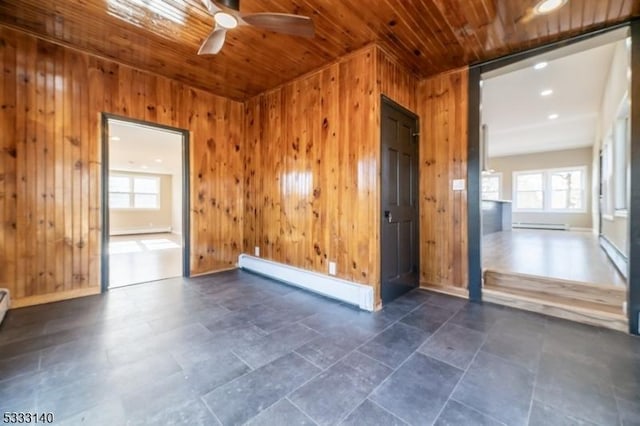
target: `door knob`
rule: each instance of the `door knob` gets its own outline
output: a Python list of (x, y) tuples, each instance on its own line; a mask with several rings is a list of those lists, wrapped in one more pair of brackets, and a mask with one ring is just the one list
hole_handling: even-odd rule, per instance
[(392, 215), (390, 211), (389, 210), (385, 210), (387, 211), (384, 211), (384, 216), (388, 221), (388, 223), (392, 223)]

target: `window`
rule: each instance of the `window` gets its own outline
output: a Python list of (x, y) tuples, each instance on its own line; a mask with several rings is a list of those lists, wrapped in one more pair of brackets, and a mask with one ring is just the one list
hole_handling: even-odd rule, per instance
[(613, 163), (613, 147), (612, 136), (608, 135), (602, 150), (601, 157), (601, 168), (602, 172), (601, 181), (602, 189), (601, 187), (602, 195), (601, 207), (603, 215), (612, 217), (614, 211), (613, 188), (613, 172), (614, 168)]
[(586, 212), (585, 180), (586, 172), (585, 166), (580, 168), (555, 169), (536, 171), (514, 172), (514, 210), (519, 211), (562, 212)]
[(626, 211), (628, 194), (628, 182), (630, 170), (629, 162), (630, 152), (630, 136), (629, 103), (626, 96), (620, 108), (613, 133), (614, 168), (613, 175), (614, 206), (616, 212)]
[(497, 200), (501, 199), (501, 174), (497, 173), (491, 173), (493, 174), (483, 175), (482, 178), (482, 200)]
[(516, 173), (514, 175), (516, 195), (515, 193), (516, 210), (542, 210), (544, 207), (544, 173)]
[(109, 200), (110, 208), (119, 209), (160, 209), (160, 180), (158, 176), (143, 176), (120, 174), (113, 174), (109, 176)]

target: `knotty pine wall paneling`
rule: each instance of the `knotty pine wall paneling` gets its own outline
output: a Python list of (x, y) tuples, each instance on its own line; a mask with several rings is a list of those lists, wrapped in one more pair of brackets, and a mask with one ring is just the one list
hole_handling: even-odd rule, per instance
[(375, 69), (376, 47), (370, 46), (308, 75), (251, 99), (245, 103), (246, 130), (244, 251), (253, 255), (255, 246), (260, 247), (261, 257), (305, 269), (327, 274), (329, 261), (337, 262), (337, 276), (350, 281), (372, 285), (378, 280), (378, 227), (375, 221), (378, 184), (377, 168), (379, 144), (376, 128), (377, 91)]
[[(418, 77), (402, 64), (393, 56), (381, 47), (377, 47), (376, 54), (377, 80), (379, 93), (386, 96), (405, 108), (417, 114), (416, 106), (417, 104), (417, 93)], [(378, 113), (378, 119), (380, 118)]]
[(253, 254), (256, 246), (260, 247), (261, 257), (324, 274), (328, 273), (328, 261), (337, 262), (337, 277), (372, 286), (379, 306), (379, 276), (380, 254), (379, 245), (380, 123), (381, 93), (415, 111), (416, 78), (375, 45), (367, 47), (321, 69), (247, 101), (245, 105), (246, 128), (244, 252)]
[(452, 179), (467, 179), (468, 89), (468, 68), (463, 68), (421, 81), (418, 85), (417, 108), (421, 118), (420, 173), (420, 207), (421, 283), (423, 287), (436, 289), (467, 297), (468, 284), (467, 239), (467, 191), (451, 191)]
[(190, 130), (191, 156), (191, 273), (196, 274), (233, 267), (241, 250), (243, 226), (243, 105), (183, 84), (47, 42), (11, 29), (0, 27), (0, 58), (3, 77), (0, 87), (0, 285), (11, 289), (14, 307), (97, 293), (100, 288), (100, 199), (101, 169), (99, 120), (102, 112)]

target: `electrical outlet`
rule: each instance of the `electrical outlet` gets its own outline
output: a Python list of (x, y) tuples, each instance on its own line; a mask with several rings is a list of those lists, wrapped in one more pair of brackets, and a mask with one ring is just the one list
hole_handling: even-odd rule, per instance
[(260, 257), (260, 248), (259, 246), (255, 246), (254, 251), (254, 253), (256, 257)]
[(335, 276), (337, 272), (336, 262), (329, 262), (329, 274)]

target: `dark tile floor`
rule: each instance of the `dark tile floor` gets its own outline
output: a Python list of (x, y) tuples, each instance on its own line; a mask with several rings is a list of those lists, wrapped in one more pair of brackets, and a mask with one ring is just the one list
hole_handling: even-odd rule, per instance
[(243, 272), (235, 271), (207, 277), (169, 280), (117, 289), (104, 295), (11, 311), (0, 329), (0, 411), (54, 412), (59, 425), (177, 424), (325, 425), (430, 425), (635, 425), (640, 424), (640, 340), (630, 336), (487, 304), (480, 305), (434, 293), (415, 291), (386, 306), (381, 312), (370, 314), (291, 287)]

